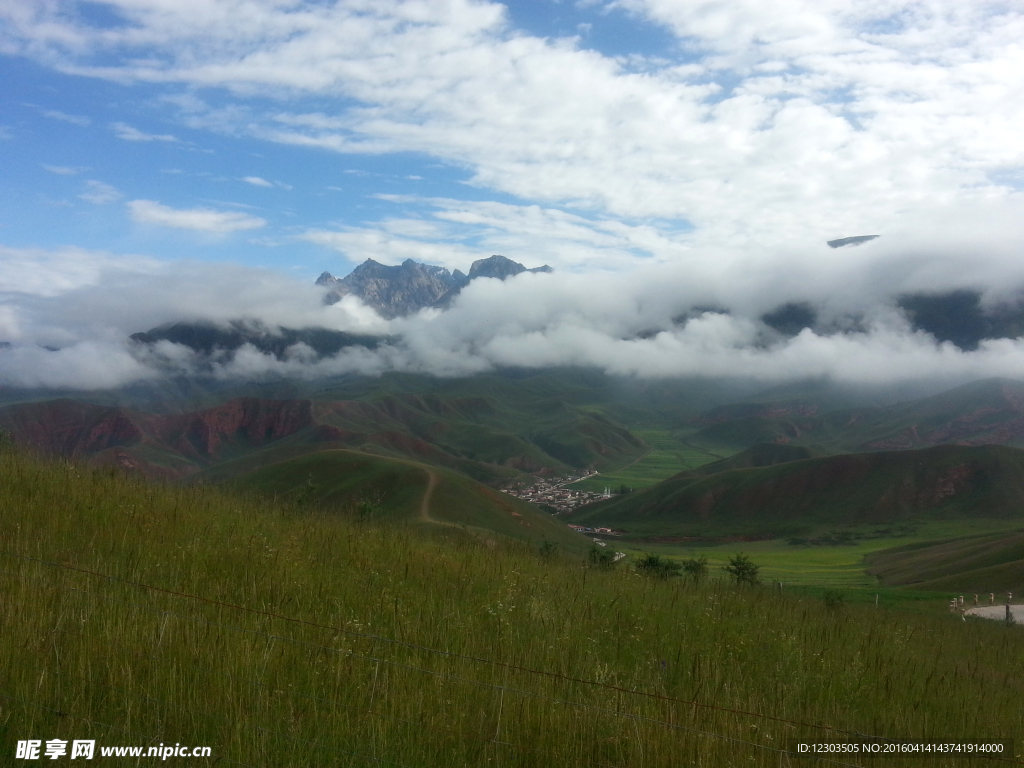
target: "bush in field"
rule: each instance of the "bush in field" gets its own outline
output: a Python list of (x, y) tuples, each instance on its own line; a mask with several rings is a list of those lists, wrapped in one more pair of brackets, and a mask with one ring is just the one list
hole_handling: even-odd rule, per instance
[(542, 557), (551, 557), (558, 551), (558, 543), (546, 540), (540, 545), (539, 552)]
[(679, 576), (683, 566), (679, 563), (655, 554), (647, 554), (637, 560), (635, 564), (636, 568), (642, 573), (649, 576), (662, 579)]
[(723, 566), (722, 569), (733, 577), (737, 584), (757, 584), (759, 580), (758, 572), (760, 567), (756, 565), (750, 560), (748, 556), (742, 553), (738, 553), (729, 559), (729, 565)]
[(604, 570), (608, 570), (613, 569), (616, 561), (614, 551), (594, 545), (588, 553), (588, 562), (590, 566)]
[(836, 610), (842, 608), (844, 604), (844, 596), (841, 592), (834, 590), (827, 590), (823, 595), (823, 600), (826, 606), (830, 609)]
[(383, 504), (379, 494), (369, 497), (363, 497), (359, 499), (356, 505), (356, 517), (361, 521), (368, 521), (372, 519), (381, 517), (383, 510)]
[(310, 472), (305, 482), (294, 491), (295, 497), (295, 503), (300, 506), (310, 505), (316, 501), (320, 494), (320, 488), (313, 478)]
[(706, 577), (708, 570), (707, 561), (707, 557), (702, 555), (698, 558), (692, 558), (683, 561), (682, 568), (685, 573), (693, 578), (695, 582), (700, 582)]

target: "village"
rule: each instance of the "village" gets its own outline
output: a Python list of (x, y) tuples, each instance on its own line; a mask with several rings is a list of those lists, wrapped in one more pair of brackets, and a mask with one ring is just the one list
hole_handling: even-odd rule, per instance
[[(537, 479), (532, 485), (524, 487), (511, 487), (503, 489), (504, 492), (552, 511), (556, 514), (566, 514), (584, 505), (601, 500), (611, 498), (611, 492), (608, 487), (602, 492), (574, 490), (567, 487), (579, 481), (599, 474), (593, 470), (584, 470), (581, 474), (558, 478)], [(620, 535), (622, 533), (609, 528), (599, 528), (571, 524), (567, 526), (582, 533), (595, 533), (603, 535)]]
[(531, 485), (524, 487), (508, 487), (502, 491), (537, 505), (553, 510), (556, 515), (570, 512), (579, 507), (600, 500), (610, 498), (610, 492), (607, 488), (603, 493), (570, 489), (566, 487), (579, 481), (598, 474), (595, 470), (583, 470), (581, 474), (558, 478), (539, 478)]

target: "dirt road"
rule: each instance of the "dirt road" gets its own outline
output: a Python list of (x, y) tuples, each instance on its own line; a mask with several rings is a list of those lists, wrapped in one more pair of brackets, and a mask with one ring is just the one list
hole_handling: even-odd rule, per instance
[[(1006, 613), (1006, 609), (1005, 605), (994, 605), (990, 606), (981, 606), (968, 609), (965, 613), (969, 615), (998, 620), (1005, 620)], [(1011, 615), (1015, 623), (1024, 624), (1024, 605), (1011, 605)]]

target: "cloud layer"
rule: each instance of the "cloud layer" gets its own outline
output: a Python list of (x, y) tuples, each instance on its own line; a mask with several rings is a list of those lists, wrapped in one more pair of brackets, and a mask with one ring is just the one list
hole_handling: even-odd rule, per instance
[[(236, 266), (164, 262), (78, 250), (4, 249), (0, 333), (14, 346), (0, 352), (0, 382), (97, 387), (209, 366), (226, 378), (409, 370), (456, 375), (502, 366), (586, 365), (637, 376), (740, 375), (775, 380), (821, 375), (862, 382), (941, 376), (1024, 375), (1024, 351), (1017, 340), (995, 340), (967, 353), (913, 330), (894, 304), (899, 294), (974, 289), (988, 305), (1018, 300), (1024, 287), (1024, 133), (1024, 11), (1011, 2), (791, 0), (767, 4), (744, 0), (597, 0), (583, 4), (617, 22), (656, 24), (671, 40), (665, 51), (613, 55), (588, 47), (584, 37), (539, 37), (516, 27), (508, 8), (492, 0), (351, 0), (336, 2), (110, 0), (102, 24), (75, 2), (37, 1), (0, 4), (0, 53), (26, 57), (60, 72), (144, 88), (161, 121), (222, 139), (310, 149), (311, 157), (421, 156), (459, 179), (443, 193), (374, 188), (372, 219), (352, 211), (273, 229), (274, 217), (195, 206), (199, 195), (169, 197), (116, 180), (134, 222), (216, 235), (268, 230), (265, 240), (339, 252), (347, 261), (413, 259), (465, 270), (474, 259), (500, 252), (531, 267), (548, 262), (557, 272), (472, 284), (449, 309), (385, 323), (353, 298), (324, 308), (318, 288), (268, 273)], [(323, 361), (298, 348), (281, 361), (249, 349), (210, 362), (167, 343), (144, 351), (125, 342), (128, 334), (170, 321), (202, 319), (373, 331), (402, 338), (379, 351), (353, 350)], [(126, 151), (187, 151), (198, 146), (168, 133), (147, 133), (127, 123), (48, 110), (46, 117), (86, 129), (95, 122)], [(789, 301), (810, 304), (822, 323), (789, 339), (774, 334), (759, 318)], [(225, 177), (250, 192), (291, 189), (272, 165), (256, 166), (253, 152)], [(77, 189), (80, 197), (98, 205), (119, 200), (120, 190), (93, 178)], [(867, 233), (882, 237), (857, 248), (827, 249), (825, 240)], [(85, 170), (61, 160), (48, 178)]]
[[(165, 262), (74, 250), (51, 252), (2, 249), (0, 337), (13, 344), (0, 352), (0, 382), (5, 385), (92, 388), (199, 372), (229, 380), (320, 377), (348, 373), (378, 374), (392, 369), (455, 377), (503, 367), (586, 366), (635, 377), (743, 376), (771, 382), (817, 377), (872, 384), (927, 380), (959, 381), (996, 375), (1024, 378), (1024, 340), (994, 339), (967, 353), (914, 328), (896, 306), (898, 295), (973, 287), (992, 305), (1022, 298), (1007, 286), (1024, 286), (1024, 266), (1014, 248), (990, 242), (984, 269), (957, 240), (941, 234), (893, 245), (881, 239), (856, 247), (833, 250), (820, 243), (783, 254), (737, 250), (697, 255), (688, 263), (653, 263), (624, 272), (523, 274), (508, 280), (480, 279), (470, 284), (447, 311), (425, 310), (415, 315), (386, 322), (351, 295), (332, 307), (322, 304), (324, 290), (265, 271), (227, 265)], [(226, 324), (238, 320), (291, 328), (317, 327), (395, 337), (379, 349), (347, 348), (334, 357), (320, 358), (299, 344), (280, 360), (251, 348), (209, 358), (165, 341), (147, 348), (127, 341), (130, 334), (177, 320)], [(818, 323), (789, 338), (774, 331), (759, 318), (787, 302), (807, 302), (818, 316)]]

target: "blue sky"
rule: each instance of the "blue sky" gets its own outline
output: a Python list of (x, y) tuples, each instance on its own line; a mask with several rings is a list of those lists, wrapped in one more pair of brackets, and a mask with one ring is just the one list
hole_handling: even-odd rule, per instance
[[(786, 300), (806, 300), (837, 314), (890, 305), (895, 294), (969, 286), (984, 292), (986, 302), (1024, 290), (1024, 17), (1018, 3), (978, 0), (14, 0), (0, 5), (0, 337), (26, 348), (114, 343), (128, 333), (180, 318), (259, 317), (267, 321), (392, 330), (364, 307), (348, 303), (329, 318), (309, 316), (310, 284), (324, 270), (343, 275), (366, 258), (397, 265), (407, 257), (464, 271), (473, 260), (499, 252), (531, 267), (546, 263), (555, 268), (545, 306), (522, 305), (555, 325), (515, 333), (555, 333), (573, 276), (635, 286), (617, 321), (611, 308), (575, 307), (572, 321), (611, 336), (649, 329), (692, 306), (725, 306), (750, 319)], [(840, 253), (828, 250), (823, 241), (858, 234), (882, 234), (872, 245)], [(530, 357), (510, 349), (522, 342), (538, 359), (560, 358), (519, 339), (487, 364)], [(720, 343), (744, 347), (757, 325), (731, 329)], [(809, 352), (810, 371), (831, 370), (827, 345)], [(636, 370), (660, 370), (662, 350)], [(643, 294), (654, 284), (668, 291), (663, 302)]]
[[(69, 246), (174, 259), (230, 261), (274, 269), (311, 279), (327, 268), (343, 274), (370, 254), (364, 247), (351, 254), (303, 239), (309, 232), (380, 226), (382, 220), (431, 218), (438, 208), (426, 199), (502, 203), (521, 208), (537, 201), (471, 182), (472, 165), (423, 151), (341, 152), (265, 140), (238, 129), (197, 125), (173, 98), (196, 94), (210, 111), (240, 103), (248, 110), (274, 112), (283, 105), (329, 114), (359, 106), (357, 100), (331, 95), (302, 95), (275, 101), (248, 94), (240, 100), (213, 88), (199, 89), (71, 74), (31, 56), (0, 55), (0, 122), (6, 138), (0, 143), (4, 172), (0, 187), (0, 242), (11, 247), (59, 248)], [(532, 0), (505, 6), (505, 34), (545, 38), (610, 57), (638, 54), (687, 60), (669, 30), (629, 13), (592, 4)], [(208, 210), (236, 216), (204, 228), (143, 219), (128, 206), (139, 199), (178, 211)], [(77, 25), (95, 30), (123, 28), (127, 20), (114, 4), (82, 3), (64, 18)], [(450, 222), (446, 233), (426, 240), (442, 250), (446, 241), (459, 245), (459, 255), (489, 256), (484, 230)], [(90, 59), (124, 66), (124, 58), (99, 49)], [(687, 229), (683, 219), (657, 222), (669, 232)], [(590, 206), (576, 207), (573, 212), (585, 219), (601, 214)], [(393, 264), (398, 256), (382, 252), (380, 260)], [(438, 255), (432, 247), (421, 255), (427, 260)], [(459, 256), (452, 255), (449, 266), (459, 266)]]

